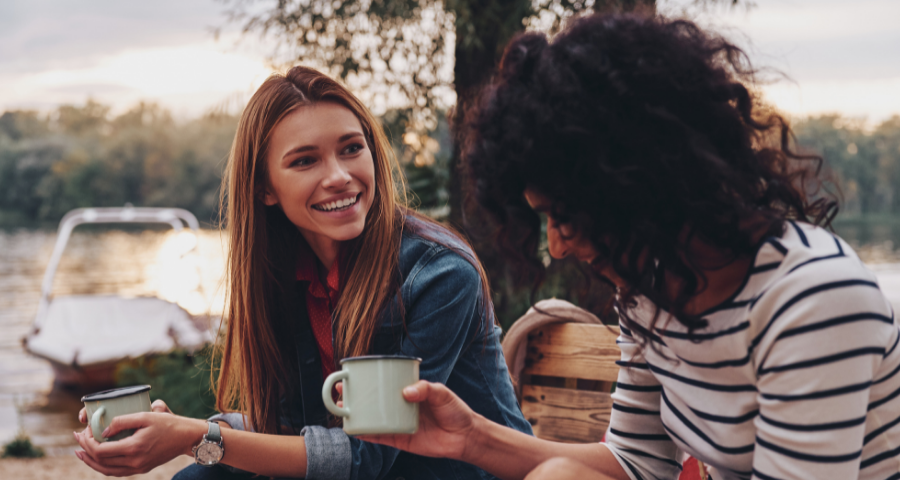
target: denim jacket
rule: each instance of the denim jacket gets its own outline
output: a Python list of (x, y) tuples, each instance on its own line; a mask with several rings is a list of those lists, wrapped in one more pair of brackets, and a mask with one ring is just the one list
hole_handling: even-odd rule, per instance
[[(407, 228), (402, 237), (399, 264), (401, 275), (400, 297), (405, 308), (406, 328), (396, 316), (397, 308), (386, 309), (375, 335), (371, 354), (394, 354), (421, 357), (420, 378), (445, 384), (475, 411), (492, 421), (529, 434), (533, 431), (518, 407), (500, 344), (501, 329), (491, 321), (486, 329), (482, 304), (481, 281), (478, 271), (463, 255), (473, 255), (465, 245), (444, 229), (407, 217)], [(448, 459), (423, 457), (384, 446), (361, 441), (347, 435), (339, 428), (327, 428), (327, 412), (321, 399), (322, 377), (319, 356), (305, 306), (297, 313), (300, 331), (298, 336), (299, 390), (286, 408), (292, 417), (290, 424), (303, 426), (301, 434), (305, 436), (308, 464), (306, 478), (311, 480), (440, 479), (491, 479), (495, 477), (471, 465)], [(237, 428), (243, 427), (239, 413), (214, 416)], [(409, 230), (425, 231), (424, 236)]]

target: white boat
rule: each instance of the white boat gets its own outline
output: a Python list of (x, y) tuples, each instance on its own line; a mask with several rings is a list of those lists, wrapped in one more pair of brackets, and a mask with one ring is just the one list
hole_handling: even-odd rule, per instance
[(65, 385), (95, 388), (113, 384), (116, 365), (121, 361), (145, 355), (166, 353), (177, 347), (189, 351), (195, 351), (211, 340), (212, 336), (209, 330), (177, 304), (155, 297), (126, 297), (115, 295), (75, 295), (56, 297), (52, 295), (53, 280), (64, 250), (74, 228), (82, 224), (117, 223), (156, 223), (169, 224), (177, 231), (181, 231), (187, 226), (196, 234), (200, 226), (195, 216), (186, 210), (174, 208), (139, 208), (127, 206), (122, 208), (86, 208), (70, 211), (61, 220), (54, 249), (43, 279), (39, 308), (31, 330), (22, 341), (25, 349), (32, 354), (49, 361), (53, 368), (57, 382)]

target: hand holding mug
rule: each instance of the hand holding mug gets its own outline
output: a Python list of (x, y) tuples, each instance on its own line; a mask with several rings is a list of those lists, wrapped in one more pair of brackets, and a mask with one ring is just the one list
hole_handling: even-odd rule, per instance
[(180, 444), (191, 437), (187, 429), (203, 426), (195, 425), (197, 421), (175, 416), (161, 399), (150, 404), (149, 395), (150, 385), (139, 385), (100, 392), (82, 397), (85, 407), (79, 413), (79, 421), (89, 424), (82, 432), (73, 434), (83, 450), (76, 452), (76, 456), (95, 470), (106, 475), (123, 476), (146, 472), (182, 453), (191, 446)]
[(107, 476), (128, 476), (145, 473), (162, 464), (167, 462), (180, 455), (188, 453), (196, 438), (200, 437), (206, 428), (206, 421), (186, 418), (169, 413), (167, 408), (165, 412), (145, 412), (116, 416), (103, 433), (105, 438), (112, 438), (122, 431), (133, 430), (134, 434), (118, 441), (96, 442), (90, 426), (74, 436), (83, 450), (76, 452), (76, 456), (93, 469)]
[[(343, 430), (351, 435), (395, 433), (414, 433), (418, 427), (418, 406), (403, 399), (402, 389), (414, 383), (419, 379), (419, 358), (399, 356), (376, 355), (348, 358), (341, 360), (342, 370), (333, 373), (325, 379), (322, 391), (322, 397), (325, 407), (333, 414), (343, 417)], [(340, 405), (335, 404), (332, 397), (332, 387), (341, 380), (341, 389), (343, 400)]]
[(460, 460), (467, 457), (466, 446), (473, 444), (472, 435), (477, 433), (477, 422), (482, 418), (443, 384), (420, 381), (403, 389), (403, 396), (407, 401), (419, 404), (419, 430), (413, 434), (358, 435), (357, 438), (364, 441), (386, 445), (416, 454), (431, 457), (443, 457)]

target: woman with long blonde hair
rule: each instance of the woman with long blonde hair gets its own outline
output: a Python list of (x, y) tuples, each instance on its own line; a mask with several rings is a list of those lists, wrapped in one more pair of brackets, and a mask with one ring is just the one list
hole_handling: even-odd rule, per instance
[(467, 242), (446, 228), (406, 208), (392, 149), (376, 118), (351, 93), (329, 77), (309, 68), (295, 67), (284, 75), (273, 75), (257, 90), (241, 116), (223, 184), (223, 202), (229, 238), (228, 267), (230, 288), (224, 330), (217, 348), (217, 408), (223, 413), (205, 421), (175, 416), (158, 399), (151, 413), (117, 417), (102, 435), (108, 437), (123, 429), (138, 429), (134, 435), (118, 442), (96, 443), (88, 429), (76, 436), (84, 451), (77, 454), (87, 465), (104, 474), (119, 476), (145, 472), (184, 453), (213, 468), (193, 464), (177, 475), (177, 479), (226, 478), (239, 470), (265, 476), (341, 479), (420, 478), (491, 478), (484, 471), (461, 462), (421, 457), (349, 437), (329, 417), (320, 396), (324, 377), (337, 369), (340, 359), (371, 354), (421, 356), (420, 377), (447, 385), (477, 411), (496, 422), (527, 433), (532, 431), (518, 409), (499, 343), (500, 330), (494, 322), (486, 277)]

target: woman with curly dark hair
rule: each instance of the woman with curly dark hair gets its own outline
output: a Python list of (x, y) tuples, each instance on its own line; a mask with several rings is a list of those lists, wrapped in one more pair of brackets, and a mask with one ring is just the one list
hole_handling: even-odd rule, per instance
[(617, 287), (616, 309), (620, 317), (622, 360), (606, 444), (561, 445), (526, 436), (484, 420), (441, 385), (423, 382), (407, 389), (408, 400), (422, 402), (420, 433), (366, 438), (424, 455), (445, 456), (471, 462), (502, 478), (676, 479), (680, 473), (679, 452), (686, 452), (711, 466), (714, 479), (900, 479), (900, 337), (891, 309), (873, 277), (846, 243), (827, 229), (838, 208), (817, 179), (822, 159), (793, 153), (789, 126), (780, 116), (765, 111), (751, 87), (754, 74), (741, 49), (687, 21), (629, 16), (593, 16), (577, 20), (551, 42), (538, 32), (521, 35), (508, 46), (498, 74), (466, 121), (469, 132), (465, 160), (475, 201), (498, 222), (501, 244), (516, 266), (539, 269), (540, 214), (547, 215), (547, 241), (552, 257), (574, 256)]

